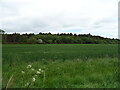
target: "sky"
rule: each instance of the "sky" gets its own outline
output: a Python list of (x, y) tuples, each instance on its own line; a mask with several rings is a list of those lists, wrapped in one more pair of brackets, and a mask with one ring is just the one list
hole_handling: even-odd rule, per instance
[(55, 33), (70, 33), (83, 34), (87, 34), (89, 33), (93, 35), (97, 35), (110, 38), (118, 38), (118, 4), (119, 0), (0, 0), (0, 29), (6, 30), (4, 31), (7, 33), (15, 33), (13, 32), (22, 33), (37, 33), (41, 32), (46, 33), (50, 32), (54, 34)]

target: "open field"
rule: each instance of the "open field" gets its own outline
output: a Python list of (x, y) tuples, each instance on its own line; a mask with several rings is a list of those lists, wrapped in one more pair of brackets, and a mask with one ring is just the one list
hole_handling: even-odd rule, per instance
[[(118, 73), (118, 58), (117, 60), (118, 54), (118, 45), (116, 44), (51, 44), (31, 45), (28, 44), (26, 45), (21, 44), (17, 45), (12, 45), (5, 44), (7, 45), (3, 45), (3, 87), (6, 87), (9, 79), (10, 83), (7, 87), (14, 88), (66, 88), (114, 88), (118, 87), (117, 75)], [(40, 74), (36, 72), (41, 68)], [(30, 67), (27, 66), (29, 65)]]

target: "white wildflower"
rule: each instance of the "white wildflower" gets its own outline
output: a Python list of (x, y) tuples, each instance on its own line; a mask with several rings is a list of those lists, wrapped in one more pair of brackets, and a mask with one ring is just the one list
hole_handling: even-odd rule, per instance
[(31, 70), (34, 71), (36, 69), (32, 68)]
[(36, 79), (33, 77), (32, 79), (34, 83)]
[(37, 77), (37, 75), (34, 76)]
[(23, 74), (26, 72), (22, 71), (20, 72)]
[(37, 70), (37, 74), (40, 74), (39, 70), (38, 72)]
[(27, 68), (31, 68), (32, 66), (33, 65), (28, 65)]
[(28, 65), (28, 67), (33, 67), (30, 65)]
[(41, 71), (41, 69), (38, 70)]

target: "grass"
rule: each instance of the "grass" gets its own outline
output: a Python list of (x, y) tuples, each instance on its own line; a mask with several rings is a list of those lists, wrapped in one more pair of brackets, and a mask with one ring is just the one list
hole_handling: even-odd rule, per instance
[[(45, 71), (42, 73), (37, 77), (36, 76), (36, 81), (29, 86), (29, 88), (115, 88), (119, 86), (119, 83), (117, 78), (118, 70), (118, 61), (117, 57), (118, 53), (118, 46), (115, 44), (64, 44), (47, 44), (45, 45), (3, 45), (3, 87), (5, 88), (9, 79), (12, 75), (14, 75), (11, 88), (28, 88), (24, 85), (29, 82), (30, 82), (34, 75), (34, 70), (33, 72), (30, 68), (29, 71), (26, 67), (30, 64), (35, 70), (36, 71), (40, 68)], [(22, 71), (26, 71), (25, 72), (24, 76), (21, 72)]]

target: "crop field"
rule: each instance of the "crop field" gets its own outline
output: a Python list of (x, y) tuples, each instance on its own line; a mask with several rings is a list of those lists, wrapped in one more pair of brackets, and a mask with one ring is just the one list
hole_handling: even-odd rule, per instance
[(116, 44), (39, 44), (3, 44), (2, 52), (3, 56), (2, 62), (3, 68), (2, 66), (3, 71), (2, 76), (3, 74), (3, 88), (115, 88), (119, 86), (118, 77), (117, 78), (118, 72), (118, 45)]

